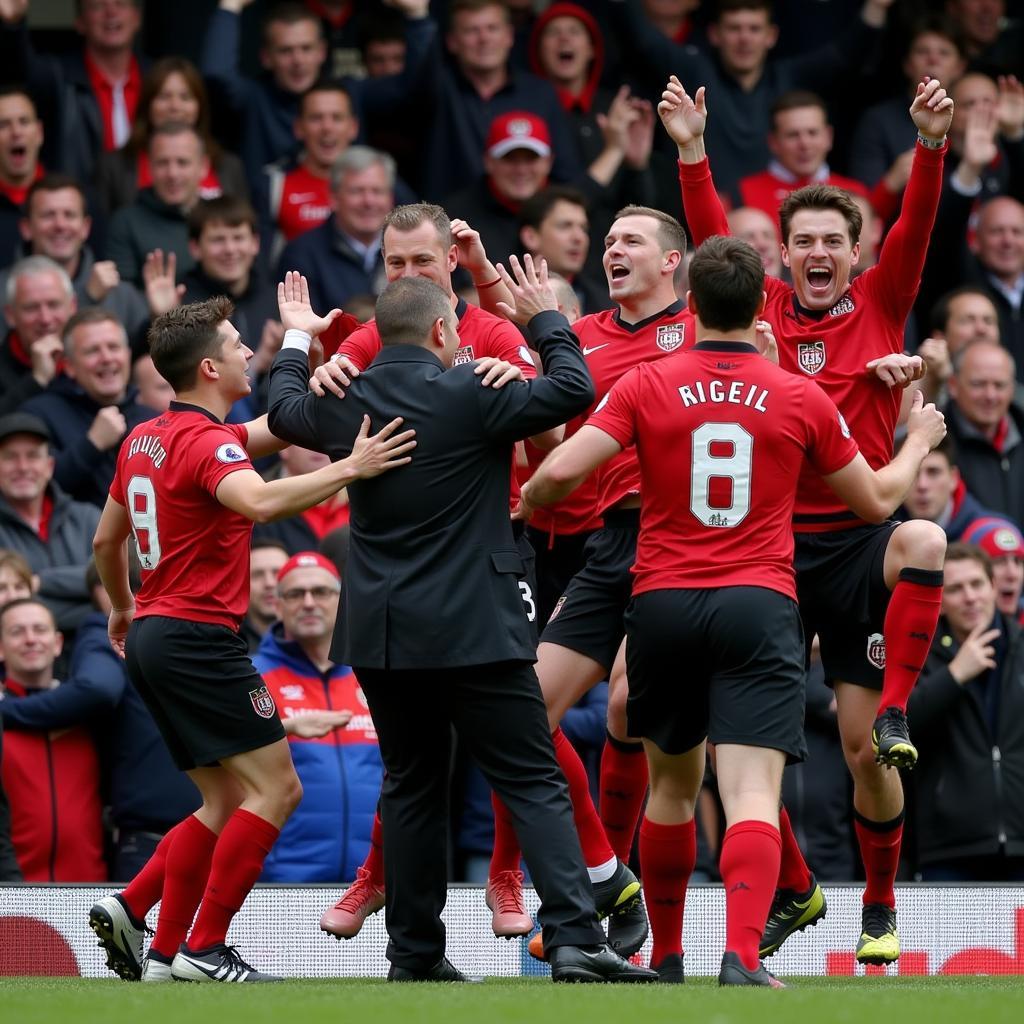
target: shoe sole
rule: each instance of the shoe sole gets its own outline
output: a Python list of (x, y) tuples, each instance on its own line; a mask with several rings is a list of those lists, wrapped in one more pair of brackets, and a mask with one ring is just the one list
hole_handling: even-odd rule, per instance
[(625, 911), (632, 909), (638, 905), (642, 905), (640, 895), (638, 890), (636, 897), (608, 917), (609, 927), (609, 944), (622, 958), (627, 959), (641, 949), (649, 934), (649, 923), (645, 910), (643, 932), (629, 942), (625, 942), (619, 938), (612, 939), (612, 922)]
[(97, 905), (90, 910), (89, 919), (89, 927), (96, 935), (107, 957), (106, 966), (124, 981), (141, 981), (142, 967), (116, 943), (115, 936), (115, 924), (111, 915), (104, 907)]
[(592, 983), (629, 984), (638, 983), (642, 984), (656, 982), (658, 979), (643, 976), (623, 975), (608, 977), (596, 972), (592, 972), (579, 968), (574, 968), (561, 973), (557, 978), (552, 975), (552, 982), (557, 983), (581, 984)]
[(877, 764), (907, 770), (914, 769), (918, 760), (918, 752), (914, 746), (906, 744), (897, 744), (882, 754), (876, 747), (875, 754), (875, 760)]
[(827, 915), (827, 903), (822, 893), (822, 906), (806, 920), (797, 919), (797, 924), (785, 933), (781, 939), (772, 946), (760, 948), (758, 954), (760, 959), (765, 959), (777, 953), (787, 940), (795, 934), (815, 926)]
[(856, 960), (859, 964), (878, 966), (884, 966), (898, 961), (901, 952), (898, 949), (894, 954), (888, 953), (870, 953), (865, 954), (859, 951), (856, 954)]
[(367, 919), (385, 908), (382, 906), (372, 911), (368, 912), (356, 930), (347, 934), (337, 932), (327, 927), (322, 923), (319, 924), (320, 930), (338, 940), (347, 940), (356, 937), (360, 932)]
[(631, 909), (639, 899), (642, 886), (639, 880), (635, 880), (625, 886), (611, 907), (605, 912), (598, 911), (598, 919), (603, 920), (621, 911)]

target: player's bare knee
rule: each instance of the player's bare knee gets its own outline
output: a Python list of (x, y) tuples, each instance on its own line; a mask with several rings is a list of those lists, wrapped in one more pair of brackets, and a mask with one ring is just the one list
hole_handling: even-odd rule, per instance
[(922, 520), (912, 520), (899, 527), (897, 533), (902, 534), (901, 540), (902, 568), (909, 567), (925, 569), (941, 569), (944, 563), (947, 541), (946, 535), (943, 529), (935, 523)]

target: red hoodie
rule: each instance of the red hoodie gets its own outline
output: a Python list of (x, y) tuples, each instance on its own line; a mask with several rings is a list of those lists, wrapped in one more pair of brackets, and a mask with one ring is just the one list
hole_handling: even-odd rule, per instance
[(554, 19), (560, 17), (570, 17), (579, 20), (585, 27), (592, 41), (594, 56), (589, 69), (587, 80), (581, 93), (577, 96), (563, 89), (556, 83), (552, 82), (566, 112), (577, 108), (585, 114), (590, 111), (603, 69), (605, 54), (601, 29), (591, 13), (574, 3), (556, 2), (539, 16), (531, 31), (528, 48), (531, 70), (540, 77), (549, 78), (541, 65), (539, 50), (540, 38), (546, 26)]

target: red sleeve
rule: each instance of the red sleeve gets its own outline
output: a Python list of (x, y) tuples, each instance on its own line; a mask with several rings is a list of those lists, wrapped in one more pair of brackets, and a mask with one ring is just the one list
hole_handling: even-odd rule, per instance
[(869, 201), (876, 216), (883, 224), (887, 224), (895, 211), (900, 196), (896, 193), (892, 192), (882, 178), (869, 193)]
[(713, 184), (708, 158), (696, 164), (679, 163), (679, 176), (685, 217), (693, 236), (693, 245), (698, 246), (711, 235), (730, 235), (725, 210)]
[(189, 474), (201, 488), (214, 495), (219, 484), (227, 475), (241, 469), (254, 470), (253, 466), (243, 446), (243, 438), (248, 438), (244, 426), (239, 432), (238, 425), (211, 424), (208, 428), (196, 432), (189, 450)]
[(806, 425), (807, 459), (818, 473), (823, 476), (836, 472), (850, 463), (859, 452), (859, 447), (852, 437), (848, 426), (833, 402), (818, 385), (807, 380), (804, 384), (804, 421)]
[(949, 143), (940, 150), (929, 149), (917, 143), (909, 179), (904, 193), (901, 212), (885, 239), (875, 268), (864, 273), (871, 275), (871, 285), (895, 322), (902, 326), (914, 303), (919, 287), (942, 186), (944, 156)]
[(320, 335), (319, 339), (323, 347), (325, 360), (329, 358), (339, 350), (343, 341), (362, 326), (359, 320), (349, 314), (343, 313)]
[(640, 367), (635, 367), (618, 380), (584, 424), (596, 427), (608, 434), (625, 449), (634, 444), (636, 429), (636, 413), (640, 406), (640, 384), (641, 380)]
[(123, 506), (127, 505), (121, 476), (123, 464), (123, 454), (126, 446), (122, 445), (121, 452), (117, 460), (117, 465), (114, 477), (109, 488), (109, 496)]
[(485, 343), (476, 354), (478, 357), (491, 356), (505, 360), (520, 368), (525, 379), (532, 379), (537, 377), (537, 369), (528, 347), (522, 335), (514, 325), (506, 321), (497, 321), (486, 334)]

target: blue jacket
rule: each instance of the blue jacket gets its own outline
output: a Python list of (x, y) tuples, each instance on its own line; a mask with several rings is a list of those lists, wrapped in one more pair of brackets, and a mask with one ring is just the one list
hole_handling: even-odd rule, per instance
[(281, 720), (319, 710), (349, 710), (353, 717), (346, 727), (333, 730), (328, 736), (312, 739), (288, 735), (292, 756), (305, 793), (264, 863), (262, 881), (298, 883), (350, 881), (369, 850), (371, 829), (383, 775), (383, 769), (376, 734), (362, 690), (349, 666), (337, 665), (324, 674), (316, 668), (296, 642), (284, 639), (282, 623), (276, 623), (263, 639), (253, 660), (275, 700)]

